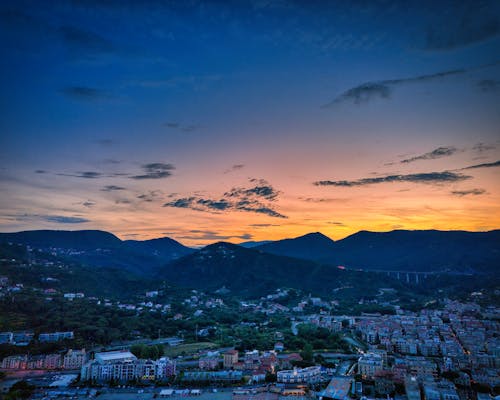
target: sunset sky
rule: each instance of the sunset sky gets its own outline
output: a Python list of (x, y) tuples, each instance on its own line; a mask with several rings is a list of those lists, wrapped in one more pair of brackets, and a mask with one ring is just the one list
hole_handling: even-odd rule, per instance
[(71, 0), (46, 2), (17, 0), (0, 2), (0, 81), (0, 232), (39, 229), (102, 229), (128, 240), (169, 236), (187, 245), (197, 246), (220, 240), (235, 242), (293, 237), (317, 230), (337, 240), (360, 230), (385, 231), (396, 229), (488, 230), (500, 228), (500, 1), (294, 1), (290, 0), (184, 1)]

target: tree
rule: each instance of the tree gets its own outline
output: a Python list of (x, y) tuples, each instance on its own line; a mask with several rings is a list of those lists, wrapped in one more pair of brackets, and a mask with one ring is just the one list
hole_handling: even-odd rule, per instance
[(265, 381), (267, 383), (272, 383), (276, 382), (277, 378), (277, 375), (275, 374), (269, 373), (271, 372), (266, 372)]
[(33, 393), (35, 387), (30, 385), (29, 383), (24, 380), (15, 383), (10, 389), (8, 393), (4, 398), (6, 400), (22, 399), (26, 399), (30, 398)]
[(311, 344), (310, 343), (306, 343), (304, 346), (303, 350), (300, 354), (304, 361), (311, 362), (313, 361), (313, 348)]

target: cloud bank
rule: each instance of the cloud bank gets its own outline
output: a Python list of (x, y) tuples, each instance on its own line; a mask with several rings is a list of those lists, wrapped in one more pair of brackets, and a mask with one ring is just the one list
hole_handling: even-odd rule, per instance
[(170, 201), (164, 204), (164, 207), (185, 208), (200, 211), (211, 212), (240, 211), (267, 215), (271, 217), (280, 218), (288, 218), (274, 209), (272, 203), (278, 196), (280, 192), (270, 185), (267, 181), (260, 179), (249, 179), (254, 185), (249, 188), (235, 187), (225, 193), (219, 198), (207, 198), (199, 196), (181, 197)]

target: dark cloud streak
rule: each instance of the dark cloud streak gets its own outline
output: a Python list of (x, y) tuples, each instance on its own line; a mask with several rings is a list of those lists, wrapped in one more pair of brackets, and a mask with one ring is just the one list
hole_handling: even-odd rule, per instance
[(122, 191), (127, 189), (125, 188), (120, 186), (112, 185), (108, 185), (101, 189), (101, 191), (104, 191), (109, 192), (114, 191)]
[(421, 173), (401, 175), (390, 175), (372, 178), (364, 178), (356, 180), (340, 180), (334, 181), (330, 180), (326, 180), (314, 182), (314, 185), (319, 186), (353, 187), (385, 183), (404, 182), (430, 184), (451, 183), (466, 180), (471, 178), (470, 176), (448, 171), (440, 172)]
[(78, 178), (91, 179), (95, 179), (102, 178), (104, 175), (102, 173), (93, 171), (86, 171), (82, 172), (77, 172), (73, 174), (60, 173), (56, 175), (63, 176), (74, 177)]
[(415, 161), (424, 160), (431, 160), (444, 157), (450, 156), (454, 154), (458, 151), (455, 147), (439, 147), (429, 152), (418, 156), (405, 159), (400, 161), (402, 163), (410, 163)]
[(485, 163), (473, 165), (460, 169), (462, 170), (468, 170), (473, 169), (488, 168), (499, 167), (500, 165), (500, 160), (497, 161), (489, 163)]
[(63, 216), (46, 216), (43, 218), (49, 222), (53, 222), (63, 224), (76, 224), (90, 222), (88, 219), (79, 217)]
[(487, 190), (474, 188), (475, 189), (463, 190), (459, 190), (451, 191), (450, 193), (456, 196), (463, 197), (463, 196), (472, 195), (481, 195), (486, 193), (486, 191)]
[(396, 86), (414, 83), (422, 83), (436, 80), (451, 76), (461, 75), (468, 71), (464, 69), (456, 69), (436, 73), (416, 76), (414, 77), (367, 82), (349, 89), (342, 93), (329, 103), (322, 106), (322, 108), (329, 108), (329, 107), (344, 103), (351, 103), (358, 105), (377, 99), (387, 99), (391, 97), (393, 89)]
[(142, 166), (143, 170), (144, 170), (144, 174), (131, 176), (130, 178), (135, 180), (156, 179), (161, 179), (170, 177), (172, 175), (172, 171), (175, 169), (175, 165), (164, 163), (150, 163)]
[(67, 97), (74, 100), (90, 102), (99, 101), (109, 99), (113, 97), (109, 92), (99, 89), (90, 87), (80, 86), (69, 86), (61, 89), (61, 93)]

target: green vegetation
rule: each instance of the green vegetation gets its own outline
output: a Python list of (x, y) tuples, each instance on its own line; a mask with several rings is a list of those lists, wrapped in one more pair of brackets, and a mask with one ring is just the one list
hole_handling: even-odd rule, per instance
[(152, 282), (149, 278), (141, 277), (136, 274), (116, 268), (102, 268), (84, 265), (69, 259), (54, 256), (45, 252), (35, 251), (28, 253), (25, 246), (0, 243), (0, 274), (7, 277), (12, 283), (22, 283), (26, 286), (37, 287), (43, 289), (53, 288), (62, 292), (83, 292), (88, 296), (108, 296), (114, 298), (124, 298), (142, 291), (146, 288), (151, 286)]
[(200, 350), (204, 350), (216, 347), (216, 344), (211, 342), (199, 342), (197, 343), (193, 343), (183, 344), (175, 346), (170, 347), (166, 347), (164, 352), (166, 356), (171, 357), (176, 357), (182, 355), (187, 355), (194, 354), (200, 351)]
[[(302, 324), (298, 325), (298, 334), (295, 336), (287, 336), (286, 339), (287, 346), (292, 349), (304, 349), (302, 350), (312, 361), (312, 349), (317, 350), (338, 350), (347, 353), (351, 353), (351, 348), (349, 344), (344, 341), (342, 335), (339, 333), (334, 333), (325, 328), (318, 327), (310, 324)], [(304, 361), (306, 359), (303, 354)]]
[(149, 346), (144, 344), (135, 344), (130, 347), (130, 351), (138, 358), (143, 359), (149, 359), (156, 360), (164, 355), (164, 345), (153, 345)]

